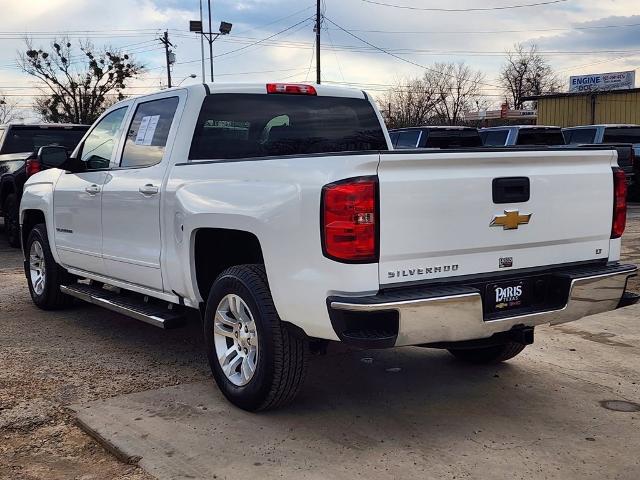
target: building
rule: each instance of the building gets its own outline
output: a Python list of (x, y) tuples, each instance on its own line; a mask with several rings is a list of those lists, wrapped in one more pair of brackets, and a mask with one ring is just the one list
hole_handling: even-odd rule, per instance
[(537, 101), (537, 123), (541, 125), (553, 125), (563, 127), (596, 124), (640, 124), (640, 87), (635, 89), (552, 94), (525, 98), (526, 101)]

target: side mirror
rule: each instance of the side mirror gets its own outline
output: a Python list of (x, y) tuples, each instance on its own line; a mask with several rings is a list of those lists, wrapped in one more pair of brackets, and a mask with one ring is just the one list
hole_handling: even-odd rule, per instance
[(60, 168), (68, 159), (68, 155), (67, 151), (65, 147), (57, 146), (44, 146), (39, 149), (37, 156), (39, 162), (44, 166), (55, 168)]

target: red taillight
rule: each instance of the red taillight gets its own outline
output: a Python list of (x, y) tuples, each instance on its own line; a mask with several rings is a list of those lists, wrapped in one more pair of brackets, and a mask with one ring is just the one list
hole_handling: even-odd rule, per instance
[(377, 177), (363, 177), (326, 185), (322, 192), (322, 203), (321, 222), (323, 245), (323, 252), (326, 257), (339, 261), (358, 263), (378, 262), (377, 227), (378, 218), (377, 205)]
[(266, 85), (267, 93), (272, 94), (286, 94), (309, 95), (317, 95), (317, 92), (314, 86), (309, 85), (299, 84), (271, 83)]
[(40, 162), (36, 159), (32, 159), (27, 159), (26, 162), (26, 166), (25, 166), (27, 178), (41, 171), (41, 166)]
[(624, 233), (626, 225), (627, 203), (627, 184), (625, 172), (619, 168), (613, 168), (614, 192), (614, 196), (613, 217), (611, 237), (613, 239), (620, 238)]

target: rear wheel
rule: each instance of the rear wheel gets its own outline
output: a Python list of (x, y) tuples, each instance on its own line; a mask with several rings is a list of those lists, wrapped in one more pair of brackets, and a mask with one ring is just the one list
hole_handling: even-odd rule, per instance
[(486, 364), (499, 363), (513, 358), (523, 351), (526, 345), (515, 342), (507, 342), (507, 343), (495, 346), (481, 348), (467, 349), (449, 349), (449, 352), (458, 359), (469, 363), (478, 364)]
[(60, 292), (60, 286), (68, 283), (74, 278), (55, 262), (51, 252), (47, 236), (45, 224), (37, 224), (29, 234), (25, 246), (25, 252), (28, 256), (25, 268), (29, 290), (33, 301), (40, 309), (50, 310), (63, 308), (73, 303), (73, 298)]
[(9, 245), (15, 248), (19, 248), (20, 246), (19, 211), (19, 203), (16, 194), (10, 194), (5, 200), (3, 207), (5, 231)]
[(212, 372), (218, 386), (227, 399), (235, 405), (245, 410), (254, 411), (276, 408), (293, 400), (303, 383), (307, 366), (307, 341), (280, 320), (271, 297), (263, 265), (242, 265), (228, 268), (216, 279), (209, 296), (205, 313), (204, 326), (205, 343)]

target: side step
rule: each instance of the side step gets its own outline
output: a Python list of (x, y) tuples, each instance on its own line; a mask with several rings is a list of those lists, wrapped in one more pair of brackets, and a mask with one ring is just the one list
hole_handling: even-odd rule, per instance
[(143, 296), (135, 293), (123, 294), (97, 286), (79, 283), (59, 287), (63, 293), (96, 305), (164, 329), (175, 328), (184, 325), (185, 315), (184, 308), (154, 299), (147, 302), (143, 301)]

